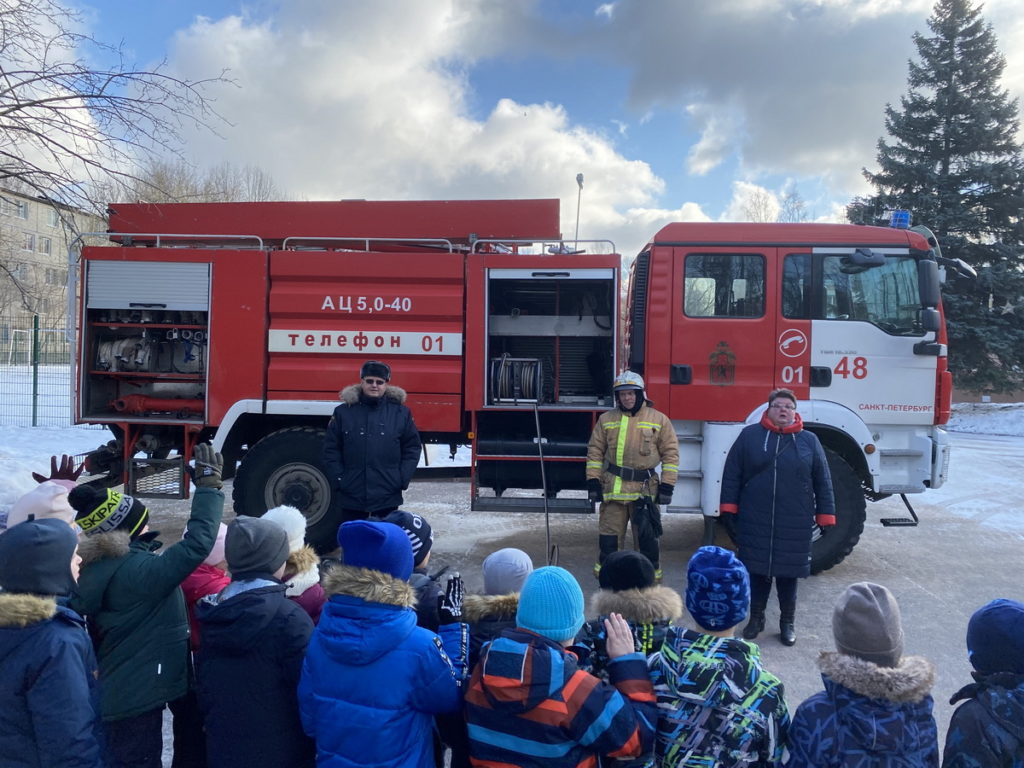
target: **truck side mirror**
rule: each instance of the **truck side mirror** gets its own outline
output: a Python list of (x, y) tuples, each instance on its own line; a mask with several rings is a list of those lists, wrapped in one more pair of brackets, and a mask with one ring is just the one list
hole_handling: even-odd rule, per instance
[(925, 332), (936, 332), (940, 330), (941, 322), (940, 314), (938, 310), (934, 308), (922, 308), (920, 316), (921, 326)]
[(940, 299), (940, 282), (937, 262), (930, 259), (921, 259), (918, 263), (919, 285), (922, 306), (930, 308), (938, 307)]

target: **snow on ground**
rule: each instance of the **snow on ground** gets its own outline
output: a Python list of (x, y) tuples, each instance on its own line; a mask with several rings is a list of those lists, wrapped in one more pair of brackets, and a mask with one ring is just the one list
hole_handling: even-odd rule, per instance
[[(48, 474), (50, 455), (79, 454), (92, 450), (108, 440), (110, 436), (107, 430), (80, 426), (58, 427), (53, 426), (37, 427), (0, 425), (0, 516), (5, 516), (7, 510), (16, 499), (33, 488), (35, 483), (31, 476), (32, 471)], [(1024, 436), (1024, 403), (1004, 404), (986, 404), (964, 403), (953, 405), (953, 415), (947, 427), (952, 431), (979, 434)], [(430, 466), (464, 465), (468, 463), (468, 451), (461, 448), (454, 462), (449, 459), (447, 446), (430, 446)]]

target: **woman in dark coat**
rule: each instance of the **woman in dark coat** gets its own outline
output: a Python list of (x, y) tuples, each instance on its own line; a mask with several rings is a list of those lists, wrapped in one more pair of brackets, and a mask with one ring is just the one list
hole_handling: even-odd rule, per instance
[(753, 640), (765, 627), (765, 613), (773, 579), (776, 583), (781, 617), (780, 624), (781, 640), (786, 646), (795, 644), (795, 615), (798, 578), (808, 577), (810, 571), (811, 541), (815, 524), (824, 527), (835, 525), (835, 511), (831, 480), (823, 448), (815, 435), (803, 429), (795, 394), (787, 389), (777, 389), (769, 395), (768, 406), (759, 423), (744, 428), (729, 451), (723, 474), (720, 513), (737, 515), (739, 557), (749, 570), (751, 581), (751, 618), (743, 633), (744, 639)]

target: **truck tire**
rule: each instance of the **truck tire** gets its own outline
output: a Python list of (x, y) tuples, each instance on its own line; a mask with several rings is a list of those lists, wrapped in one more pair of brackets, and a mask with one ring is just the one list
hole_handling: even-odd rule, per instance
[[(816, 526), (812, 535), (811, 574), (816, 574), (829, 569), (840, 563), (852, 552), (862, 534), (866, 515), (866, 503), (858, 478), (852, 468), (838, 453), (826, 448), (825, 451), (831, 475), (836, 513), (836, 525), (824, 532)], [(737, 515), (725, 514), (718, 518), (732, 540), (736, 542)]]
[(320, 457), (325, 433), (325, 429), (310, 427), (291, 427), (276, 431), (262, 438), (246, 452), (237, 470), (233, 486), (233, 501), (236, 514), (262, 516), (268, 509), (284, 504), (297, 507), (307, 518), (306, 540), (321, 554), (337, 549), (336, 538), (338, 515), (332, 503), (332, 487), (322, 466)]

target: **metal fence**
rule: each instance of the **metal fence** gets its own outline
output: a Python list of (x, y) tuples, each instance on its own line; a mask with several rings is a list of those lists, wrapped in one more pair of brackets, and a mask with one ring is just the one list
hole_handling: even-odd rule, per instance
[(70, 344), (66, 327), (43, 323), (37, 315), (28, 321), (23, 317), (0, 316), (0, 426), (41, 426), (62, 427), (71, 425), (72, 358)]

